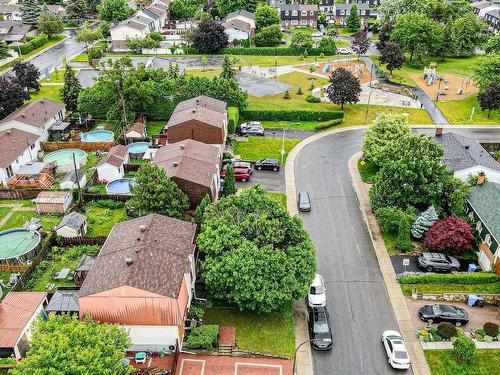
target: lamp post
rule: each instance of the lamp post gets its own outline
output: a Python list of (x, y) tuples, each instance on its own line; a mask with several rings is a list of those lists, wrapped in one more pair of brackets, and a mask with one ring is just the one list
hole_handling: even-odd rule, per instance
[(369, 94), (367, 106), (365, 114), (365, 119), (364, 123), (367, 124), (367, 120), (369, 108), (371, 96), (374, 91), (373, 89)]
[(438, 101), (440, 93), (440, 89), (441, 83), (443, 79), (444, 78), (440, 77), (438, 78), (439, 82), (438, 88), (437, 90), (436, 101)]
[(293, 370), (292, 375), (295, 375), (296, 373), (296, 356), (299, 348), (305, 344), (311, 342), (315, 341), (318, 342), (318, 341), (323, 342), (330, 342), (333, 340), (325, 338), (323, 339), (309, 339), (303, 342), (297, 346), (294, 353)]
[(373, 62), (372, 62), (370, 70), (370, 78), (369, 87), (371, 88), (373, 73), (373, 69), (375, 65)]

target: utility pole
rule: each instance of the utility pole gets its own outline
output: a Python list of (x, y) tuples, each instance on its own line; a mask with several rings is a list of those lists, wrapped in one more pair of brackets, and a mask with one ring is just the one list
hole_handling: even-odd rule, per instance
[(75, 175), (76, 180), (78, 189), (78, 202), (80, 202), (82, 198), (82, 196), (80, 182), (78, 170), (76, 166), (76, 162), (75, 155), (73, 152), (72, 156)]

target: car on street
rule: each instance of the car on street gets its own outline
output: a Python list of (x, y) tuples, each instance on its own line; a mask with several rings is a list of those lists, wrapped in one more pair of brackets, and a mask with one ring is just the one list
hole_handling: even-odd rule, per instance
[(461, 326), (467, 324), (469, 320), (469, 317), (467, 311), (461, 308), (455, 306), (442, 304), (436, 304), (432, 305), (425, 305), (419, 309), (418, 314), (420, 319), (428, 323), (432, 323), (447, 322), (451, 323), (457, 326)]
[(391, 366), (396, 369), (406, 369), (410, 368), (410, 360), (402, 337), (399, 332), (391, 330), (383, 331), (382, 339), (381, 339), (385, 349), (388, 357), (388, 361)]
[(257, 160), (255, 163), (255, 169), (260, 170), (269, 170), (274, 171), (276, 172), (280, 170), (280, 162), (276, 159), (268, 158), (264, 158), (266, 159)]
[(323, 277), (319, 274), (315, 274), (315, 276), (311, 284), (307, 299), (308, 299), (308, 305), (311, 307), (322, 306), (326, 306), (326, 295), (325, 290), (324, 281)]
[(439, 253), (423, 252), (418, 258), (418, 264), (420, 267), (428, 272), (439, 271), (453, 272), (457, 271), (460, 267), (460, 263), (456, 258)]
[[(236, 181), (246, 182), (246, 181), (250, 180), (250, 174), (248, 170), (244, 168), (234, 168), (233, 171), (234, 177)], [(223, 170), (220, 175), (222, 179), (224, 179), (226, 175), (226, 171), (224, 170)]]
[(311, 210), (311, 202), (310, 197), (308, 192), (300, 192), (298, 196), (298, 203), (297, 201), (299, 211), (302, 212), (310, 212)]
[(337, 54), (351, 54), (351, 52), (348, 48), (340, 47), (338, 48), (337, 49)]
[(311, 343), (314, 350), (330, 350), (333, 346), (333, 335), (332, 331), (328, 312), (326, 307), (321, 306), (309, 308), (309, 327)]

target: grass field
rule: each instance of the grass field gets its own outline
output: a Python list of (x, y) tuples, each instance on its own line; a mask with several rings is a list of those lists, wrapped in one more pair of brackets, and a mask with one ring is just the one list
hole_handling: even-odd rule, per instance
[[(251, 160), (253, 161), (265, 158), (273, 158), (281, 160), (281, 154), (282, 140), (279, 138), (271, 138), (250, 137), (245, 141), (239, 141), (235, 142), (234, 151), (236, 155), (241, 155), (242, 160)], [(301, 141), (297, 139), (285, 139), (284, 145), (285, 153), (285, 161), (289, 151)]]
[(60, 91), (63, 87), (62, 83), (55, 85), (42, 85), (40, 91), (35, 93), (30, 93), (31, 99), (27, 102), (31, 102), (42, 98), (52, 99), (52, 100), (61, 102), (62, 100), (61, 96)]
[(217, 68), (201, 69), (192, 68), (190, 69), (186, 69), (186, 73), (193, 76), (203, 77), (210, 78), (210, 79), (216, 76), (220, 75), (220, 74), (222, 70), (221, 68)]
[(249, 312), (242, 312), (236, 309), (228, 308), (213, 308), (207, 309), (204, 319), (204, 323), (208, 324), (227, 325), (236, 327), (236, 336), (237, 346), (241, 349), (249, 350), (282, 356), (293, 357), (295, 341), (293, 315), (291, 306), (286, 312), (277, 312), (266, 315), (259, 315)]
[(90, 237), (103, 236), (107, 236), (115, 224), (124, 220), (125, 214), (125, 208), (111, 209), (100, 207), (95, 204), (90, 203), (85, 206), (87, 219), (88, 223), (88, 229), (87, 236)]
[(485, 375), (500, 374), (500, 349), (489, 349), (487, 350), (477, 350), (475, 358), (472, 363), (468, 364), (459, 362), (453, 350), (425, 350), (425, 356), (431, 370), (432, 375)]
[[(477, 95), (471, 95), (461, 100), (452, 100), (441, 102), (437, 102), (436, 104), (451, 123), (456, 125), (467, 124), (476, 124), (489, 125), (500, 124), (500, 110), (492, 111), (490, 117), (488, 118), (488, 111), (481, 111), (477, 97)], [(471, 111), (473, 106), (475, 107), (475, 112), (471, 122), (470, 120)]]
[(146, 123), (146, 127), (147, 135), (150, 137), (159, 134), (166, 124), (167, 121), (147, 121)]
[(48, 232), (62, 220), (62, 216), (37, 215), (35, 211), (14, 211), (10, 218), (6, 222), (0, 229), (1, 230), (5, 230), (13, 228), (18, 228), (23, 227), (25, 223), (29, 221), (33, 218), (40, 218), (44, 230)]
[(287, 197), (285, 193), (272, 192), (268, 192), (268, 194), (270, 197), (272, 199), (279, 202), (280, 203), (286, 208), (287, 208)]
[(428, 294), (449, 293), (470, 293), (474, 294), (478, 293), (483, 294), (500, 294), (500, 282), (495, 283), (491, 283), (473, 284), (468, 285), (466, 284), (431, 284), (427, 283), (411, 284), (401, 284), (401, 288), (404, 295), (411, 296), (411, 292), (414, 288), (420, 293)]

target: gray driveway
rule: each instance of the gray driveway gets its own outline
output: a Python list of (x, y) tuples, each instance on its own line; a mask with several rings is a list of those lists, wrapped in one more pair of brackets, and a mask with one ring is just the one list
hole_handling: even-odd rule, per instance
[(274, 80), (256, 76), (251, 74), (245, 73), (239, 73), (235, 75), (242, 90), (247, 92), (251, 95), (257, 97), (261, 97), (281, 93), (293, 86), (291, 85)]
[(265, 171), (261, 171), (255, 170), (251, 177), (250, 181), (246, 182), (236, 182), (236, 187), (239, 189), (248, 187), (257, 183), (261, 184), (267, 191), (285, 193), (285, 172), (283, 168), (279, 172)]

